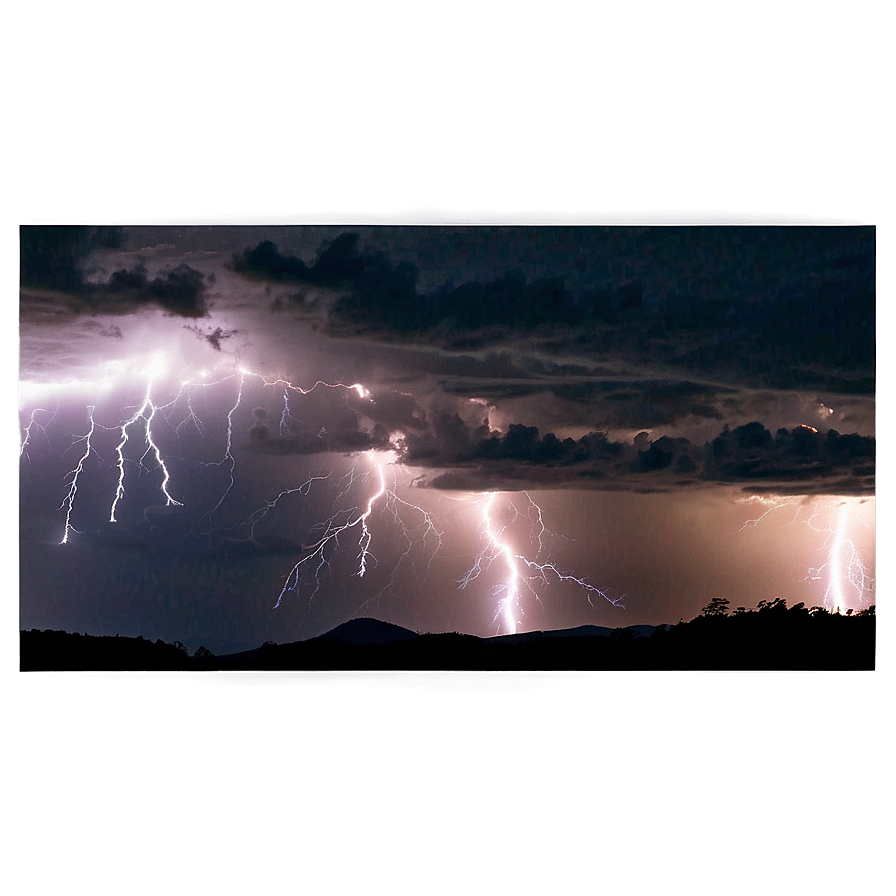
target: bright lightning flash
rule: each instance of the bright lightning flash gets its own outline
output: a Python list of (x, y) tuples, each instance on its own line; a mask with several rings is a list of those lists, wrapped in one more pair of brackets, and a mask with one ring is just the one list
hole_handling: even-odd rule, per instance
[[(369, 518), (378, 504), (384, 502), (391, 508), (395, 519), (400, 524), (407, 542), (406, 548), (393, 568), (392, 579), (377, 596), (392, 585), (398, 566), (410, 551), (413, 543), (408, 530), (399, 516), (399, 506), (416, 511), (422, 516), (423, 540), (432, 533), (441, 547), (441, 535), (428, 514), (420, 508), (400, 498), (387, 486), (385, 468), (395, 455), (382, 457), (372, 450), (365, 452), (372, 468), (368, 475), (375, 479), (375, 488), (368, 498), (364, 510), (360, 512), (357, 508), (351, 511), (345, 521), (339, 521), (345, 512), (337, 512), (323, 524), (324, 533), (318, 541), (308, 547), (309, 553), (295, 564), (285, 580), (275, 606), (279, 607), (286, 593), (297, 591), (302, 568), (307, 566), (314, 569), (315, 588), (309, 599), (313, 599), (321, 584), (320, 576), (323, 569), (329, 566), (328, 550), (332, 547), (338, 548), (340, 537), (351, 530), (358, 531), (357, 577), (364, 577), (375, 558), (371, 551), (372, 534), (368, 525)], [(347, 491), (356, 475), (351, 471), (347, 476), (348, 483), (339, 494), (340, 499)]]
[(848, 537), (847, 526), (850, 516), (848, 503), (842, 502), (837, 512), (836, 521), (828, 527), (829, 537), (826, 544), (827, 560), (821, 567), (810, 569), (805, 581), (825, 581), (824, 606), (831, 612), (842, 613), (855, 608), (852, 604), (864, 605), (870, 603), (870, 597), (874, 590), (874, 582), (863, 562), (855, 543)]
[(864, 521), (853, 511), (854, 501), (839, 499), (819, 499), (809, 502), (802, 498), (755, 496), (747, 500), (765, 508), (761, 515), (744, 523), (740, 530), (760, 525), (770, 514), (784, 508), (794, 508), (794, 515), (785, 526), (789, 526), (800, 520), (810, 529), (826, 536), (821, 549), (826, 557), (825, 562), (820, 567), (811, 567), (801, 582), (819, 582), (824, 584), (823, 606), (831, 612), (841, 613), (869, 603), (874, 590), (874, 579), (869, 573), (853, 540), (847, 536), (851, 520)]
[[(482, 504), (482, 528), (486, 543), (482, 551), (476, 557), (473, 565), (457, 583), (462, 591), (496, 560), (500, 558), (507, 571), (502, 581), (492, 589), (492, 595), (499, 598), (494, 620), (502, 620), (507, 634), (516, 633), (519, 622), (516, 616), (521, 613), (520, 598), (521, 585), (525, 584), (540, 603), (540, 599), (531, 581), (536, 578), (546, 585), (550, 574), (562, 582), (570, 582), (585, 591), (589, 604), (593, 607), (592, 594), (596, 594), (614, 606), (624, 608), (623, 597), (612, 599), (602, 590), (592, 585), (581, 578), (562, 571), (554, 563), (538, 561), (543, 547), (542, 537), (546, 532), (541, 508), (525, 493), (531, 509), (535, 510), (538, 529), (534, 537), (538, 544), (538, 551), (533, 559), (514, 550), (508, 539), (507, 532), (508, 526), (498, 527), (493, 520), (493, 508), (498, 493), (488, 492)], [(521, 516), (515, 505), (511, 504), (516, 518)], [(536, 574), (531, 576), (522, 573), (524, 568)], [(532, 522), (532, 517), (527, 513), (527, 518)]]
[(150, 382), (143, 402), (131, 417), (122, 423), (120, 428), (121, 440), (116, 448), (119, 474), (117, 487), (110, 511), (110, 522), (115, 524), (117, 507), (125, 492), (124, 486), (125, 478), (125, 462), (124, 449), (129, 439), (128, 429), (140, 419), (144, 420), (144, 442), (146, 449), (137, 465), (148, 471), (143, 462), (150, 453), (154, 455), (158, 469), (162, 470), (163, 476), (160, 488), (166, 500), (166, 506), (183, 506), (180, 502), (174, 499), (169, 492), (170, 473), (159, 449), (152, 436), (152, 425), (157, 409), (151, 398), (151, 382)]
[(93, 450), (91, 444), (91, 438), (95, 430), (95, 424), (93, 415), (94, 407), (89, 405), (88, 412), (90, 427), (88, 433), (81, 438), (85, 444), (85, 450), (76, 467), (68, 474), (71, 478), (69, 491), (61, 506), (66, 506), (66, 513), (64, 534), (61, 544), (68, 543), (69, 534), (72, 530), (71, 517), (74, 501), (78, 488), (78, 478), (83, 470), (84, 464)]

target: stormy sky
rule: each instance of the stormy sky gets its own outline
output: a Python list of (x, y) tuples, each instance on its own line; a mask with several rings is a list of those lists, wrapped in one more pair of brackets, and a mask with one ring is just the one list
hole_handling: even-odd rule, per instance
[[(642, 894), (685, 880), (690, 893), (883, 892), (893, 789), (892, 616), (885, 597), (878, 608), (877, 670), (873, 674), (117, 675), (17, 674), (18, 624), (143, 635), (189, 642), (285, 640), (340, 622), (368, 592), (359, 593), (354, 534), (344, 545), (352, 551), (310, 603), (306, 589), (271, 611), (292, 561), (287, 552), (254, 559), (206, 556), (193, 541), (177, 563), (140, 536), (145, 508), (159, 507), (158, 471), (130, 477), (120, 505), (122, 545), (109, 545), (105, 527), (115, 490), (116, 432), (101, 429), (138, 410), (151, 372), (165, 403), (185, 378), (238, 366), (297, 378), (369, 383), (378, 419), (361, 415), (361, 394), (291, 399), (290, 431), (280, 436), (282, 392), (247, 379), (247, 396), (233, 418), (236, 483), (212, 522), (222, 541), (239, 522), (305, 475), (358, 471), (346, 496), (363, 510), (370, 458), (343, 446), (329, 454), (301, 453), (320, 414), (331, 441), (401, 423), (420, 463), (388, 464), (397, 495), (433, 511), (444, 545), (428, 569), (426, 549), (397, 570), (407, 607), (380, 599), (379, 612), (410, 623), (493, 632), (502, 570), (457, 589), (482, 543), (480, 489), (501, 488), (493, 509), (521, 552), (538, 548), (525, 490), (543, 509), (545, 552), (613, 597), (624, 594), (625, 611), (553, 582), (525, 594), (523, 623), (674, 621), (717, 595), (751, 605), (775, 594), (817, 604), (823, 581), (799, 582), (825, 562), (824, 544), (845, 506), (846, 528), (874, 571), (866, 438), (874, 438), (884, 460), (874, 472), (885, 548), (891, 532), (891, 322), (893, 209), (889, 11), (881, 4), (258, 4), (240, 9), (206, 5), (31, 4), (10, 8), (6, 62), (5, 212), (9, 464), (20, 472), (21, 557), (8, 545), (7, 698), (11, 878), (26, 892), (61, 892), (80, 874), (96, 892), (277, 889), (299, 879), (314, 892), (366, 891), (377, 878), (393, 892), (577, 892), (599, 881), (604, 888)], [(876, 224), (878, 425), (860, 316), (848, 320), (842, 351), (824, 335), (843, 322), (835, 292), (863, 301), (842, 248), (784, 246), (778, 263), (756, 261), (757, 246), (698, 254), (607, 236), (598, 252), (577, 244), (573, 230), (517, 241), (511, 253), (493, 236), (448, 240), (373, 225)], [(188, 511), (150, 510), (158, 534), (182, 512), (187, 530), (226, 488), (224, 415), (235, 405), (234, 378), (193, 404), (208, 439), (185, 425), (180, 445), (158, 417), (158, 434), (171, 466), (171, 493)], [(264, 519), (259, 537), (307, 544), (349, 481), (318, 482)], [(102, 225), (102, 232), (51, 243), (42, 251), (59, 262), (55, 278), (33, 265), (30, 283), (19, 283), (19, 224)], [(67, 476), (81, 458), (89, 404), (95, 406), (97, 456), (86, 462), (72, 521), (87, 536), (60, 549)], [(401, 542), (391, 510), (371, 520), (371, 550), (387, 583)], [(323, 245), (357, 232), (359, 253), (380, 253), (386, 263), (315, 268)], [(395, 298), (432, 297), (412, 320), (400, 316), (401, 303), (358, 306), (386, 283), (401, 287)], [(520, 296), (519, 275), (534, 300), (524, 326), (508, 325), (505, 297)], [(538, 316), (547, 295), (561, 296), (566, 318), (555, 327)], [(44, 408), (28, 461), (18, 457), (32, 408)], [(886, 549), (876, 566), (884, 595), (893, 576)], [(661, 307), (677, 312), (656, 328), (638, 321)], [(802, 320), (790, 310), (817, 303), (828, 316)], [(846, 241), (867, 258), (867, 238)], [(231, 229), (131, 225), (234, 225)]]
[[(21, 229), (20, 358), (21, 478), (22, 624), (232, 646), (313, 636), (357, 614), (375, 615), (417, 630), (459, 630), (482, 635), (578, 625), (654, 624), (692, 617), (715, 595), (747, 607), (772, 598), (857, 608), (873, 601), (875, 457), (875, 229), (867, 226), (118, 226), (26, 226)], [(850, 543), (862, 565), (862, 583), (830, 581), (832, 542)], [(526, 572), (518, 592), (509, 593), (503, 544)], [(136, 414), (123, 449), (121, 425)]]

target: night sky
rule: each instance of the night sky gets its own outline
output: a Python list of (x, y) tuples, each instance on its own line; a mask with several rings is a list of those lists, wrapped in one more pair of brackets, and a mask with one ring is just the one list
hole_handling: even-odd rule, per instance
[(845, 611), (874, 603), (875, 377), (875, 233), (873, 227), (526, 227), (338, 226), (34, 227), (21, 230), (21, 529), (21, 626), (174, 639), (219, 651), (312, 637), (358, 615), (371, 615), (420, 631), (458, 631), (481, 635), (578, 626), (656, 624), (691, 618), (717, 595), (747, 609), (777, 597)]

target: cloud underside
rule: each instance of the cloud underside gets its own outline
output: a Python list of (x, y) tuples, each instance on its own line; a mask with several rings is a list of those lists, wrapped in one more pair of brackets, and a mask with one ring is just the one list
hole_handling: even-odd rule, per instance
[[(875, 488), (875, 438), (828, 431), (822, 433), (806, 426), (780, 430), (774, 435), (758, 422), (723, 431), (715, 438), (699, 446), (684, 438), (661, 437), (653, 440), (643, 432), (629, 442), (612, 440), (604, 433), (592, 432), (578, 439), (561, 439), (551, 432), (541, 436), (537, 428), (512, 423), (504, 434), (491, 432), (486, 421), (465, 420), (455, 413), (434, 411), (424, 418), (413, 416), (414, 426), (399, 430), (382, 421), (352, 429), (273, 435), (265, 424), (258, 420), (241, 447), (248, 452), (279, 455), (394, 450), (399, 464), (422, 471), (416, 482), (419, 487), (471, 491), (571, 488), (649, 492), (724, 484), (759, 493), (872, 495)], [(375, 409), (367, 407), (367, 422), (374, 421)]]

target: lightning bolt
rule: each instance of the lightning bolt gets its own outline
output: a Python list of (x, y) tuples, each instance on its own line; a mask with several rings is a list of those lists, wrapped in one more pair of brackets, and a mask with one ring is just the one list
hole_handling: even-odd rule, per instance
[(310, 387), (306, 389), (280, 377), (270, 380), (262, 375), (241, 366), (239, 373), (243, 376), (251, 376), (261, 380), (264, 386), (268, 387), (275, 386), (282, 386), (287, 393), (291, 390), (304, 396), (309, 394), (319, 387), (330, 389), (345, 389), (355, 391), (363, 399), (369, 398), (371, 394), (367, 388), (359, 383), (348, 385), (341, 383), (329, 383), (318, 380)]
[(161, 410), (170, 409), (165, 416), (166, 421), (171, 425), (170, 418), (182, 394), (186, 391), (187, 414), (173, 429), (179, 440), (182, 431), (186, 426), (192, 423), (197, 433), (204, 438), (206, 434), (206, 429), (201, 419), (196, 415), (192, 403), (192, 388), (198, 384), (184, 381), (175, 397), (168, 405), (162, 406)]
[(83, 470), (84, 464), (93, 450), (91, 440), (96, 426), (93, 415), (94, 405), (87, 408), (90, 428), (87, 434), (77, 439), (73, 444), (81, 441), (85, 441), (85, 451), (75, 468), (67, 475), (71, 477), (69, 491), (60, 508), (64, 506), (66, 510), (64, 534), (61, 544), (68, 543), (70, 533), (73, 529), (71, 522), (71, 516), (74, 502), (78, 489), (78, 478)]
[(861, 605), (869, 603), (874, 587), (874, 580), (868, 573), (854, 542), (847, 537), (848, 506), (845, 502), (840, 505), (837, 515), (836, 523), (828, 528), (829, 538), (827, 544), (827, 561), (820, 567), (810, 569), (808, 575), (801, 581), (826, 581), (823, 603), (828, 610), (835, 613), (843, 613), (850, 609), (849, 604), (853, 598)]
[(845, 612), (850, 602), (867, 603), (874, 588), (874, 579), (869, 574), (854, 543), (847, 535), (847, 529), (851, 516), (848, 502), (840, 500), (834, 521), (831, 512), (835, 504), (830, 500), (817, 499), (808, 506), (803, 499), (761, 496), (754, 496), (747, 500), (767, 508), (758, 518), (746, 521), (739, 531), (761, 524), (771, 513), (785, 507), (795, 507), (794, 517), (785, 525), (791, 525), (799, 520), (807, 507), (808, 515), (802, 520), (809, 529), (826, 536), (822, 548), (826, 558), (820, 567), (810, 567), (805, 577), (800, 582), (824, 582), (823, 606), (832, 612)]
[(367, 571), (371, 556), (370, 551), (371, 536), (367, 521), (375, 505), (383, 496), (387, 489), (382, 465), (376, 462), (375, 452), (371, 451), (365, 452), (372, 461), (377, 474), (378, 486), (375, 492), (369, 497), (365, 510), (354, 518), (342, 524), (335, 524), (335, 516), (326, 523), (324, 535), (310, 548), (312, 552), (295, 564), (286, 579), (274, 608), (279, 607), (285, 594), (289, 591), (296, 591), (301, 567), (315, 558), (325, 559), (325, 550), (331, 544), (338, 544), (339, 535), (360, 526), (359, 543), (359, 561), (358, 576), (363, 577)]
[(45, 408), (37, 408), (32, 411), (28, 425), (25, 429), (25, 435), (20, 448), (20, 459), (24, 456), (30, 462), (30, 455), (27, 449), (32, 439), (32, 432), (35, 427), (43, 434), (44, 438), (48, 440), (46, 429), (54, 420), (58, 412), (58, 407), (46, 424), (39, 423), (36, 418), (36, 414), (41, 413), (49, 413)]
[(283, 395), (284, 399), (284, 405), (280, 420), (280, 435), (283, 436), (288, 435), (290, 431), (289, 421), (291, 417), (289, 406), (289, 388), (285, 386)]
[(152, 422), (156, 413), (156, 408), (151, 398), (151, 382), (147, 386), (147, 392), (143, 402), (131, 417), (121, 423), (120, 430), (121, 440), (115, 449), (119, 460), (117, 464), (119, 473), (117, 487), (110, 511), (110, 523), (117, 522), (116, 513), (117, 507), (125, 492), (125, 462), (124, 449), (129, 439), (128, 429), (141, 419), (145, 422), (144, 436), (146, 449), (138, 464), (142, 469), (147, 470), (143, 462), (150, 453), (154, 455), (158, 469), (162, 470), (163, 476), (161, 490), (166, 500), (166, 506), (183, 506), (180, 502), (173, 498), (168, 491), (168, 485), (170, 481), (170, 474), (161, 452), (152, 435)]
[[(389, 580), (376, 594), (366, 600), (355, 610), (359, 612), (394, 588), (397, 574), (403, 562), (411, 553), (415, 544), (420, 544), (422, 551), (431, 535), (436, 543), (430, 554), (425, 572), (427, 574), (436, 555), (442, 546), (442, 533), (438, 528), (429, 513), (419, 506), (399, 497), (393, 488), (385, 491), (385, 507), (390, 513), (404, 541), (404, 549), (399, 553), (397, 561), (392, 565)], [(414, 526), (409, 526), (402, 515), (402, 510), (411, 511), (418, 516), (419, 522)]]
[(239, 529), (249, 526), (248, 540), (254, 539), (255, 527), (269, 512), (275, 508), (282, 499), (290, 495), (297, 493), (307, 497), (314, 482), (327, 480), (330, 474), (322, 476), (312, 476), (299, 486), (282, 490), (276, 497), (268, 501), (261, 507), (256, 510), (245, 520), (234, 528)]
[(235, 402), (226, 415), (227, 426), (226, 430), (225, 451), (221, 460), (213, 464), (204, 464), (204, 466), (217, 466), (222, 467), (226, 464), (228, 465), (229, 481), (223, 493), (215, 506), (201, 517), (197, 523), (205, 519), (209, 520), (222, 505), (235, 484), (234, 473), (236, 463), (232, 453), (233, 415), (240, 406), (244, 385), (245, 373), (241, 370), (239, 376), (239, 385)]
[[(623, 602), (624, 595), (614, 599), (582, 578), (563, 571), (552, 562), (539, 562), (538, 555), (543, 549), (543, 537), (546, 531), (541, 508), (535, 503), (529, 494), (525, 493), (530, 505), (529, 510), (535, 509), (537, 528), (533, 537), (538, 545), (538, 551), (533, 559), (513, 549), (505, 533), (509, 526), (497, 527), (491, 515), (497, 493), (489, 492), (482, 503), (482, 518), (481, 529), (484, 534), (486, 543), (483, 549), (476, 557), (472, 566), (457, 583), (463, 591), (499, 558), (506, 568), (506, 573), (501, 582), (491, 589), (492, 596), (499, 598), (494, 620), (502, 619), (507, 633), (516, 633), (518, 624), (517, 613), (521, 612), (520, 599), (521, 585), (525, 585), (540, 603), (540, 598), (531, 581), (536, 578), (546, 585), (551, 576), (562, 582), (572, 583), (584, 591), (589, 603), (593, 608), (592, 595), (596, 594), (615, 607), (624, 608)], [(515, 519), (521, 515), (515, 505), (511, 504)], [(525, 575), (523, 569), (531, 571), (536, 575)]]
[[(278, 608), (286, 594), (297, 590), (302, 568), (307, 567), (312, 570), (315, 586), (309, 598), (310, 603), (320, 588), (322, 571), (329, 566), (330, 560), (327, 553), (331, 545), (338, 549), (340, 537), (350, 530), (358, 531), (357, 577), (364, 577), (370, 570), (375, 558), (371, 550), (372, 534), (368, 523), (376, 507), (382, 505), (397, 525), (404, 540), (404, 546), (392, 568), (389, 580), (377, 593), (363, 602), (358, 610), (377, 600), (394, 586), (396, 575), (402, 563), (409, 555), (415, 543), (425, 544), (432, 535), (437, 544), (430, 556), (430, 563), (442, 544), (440, 532), (429, 514), (418, 506), (399, 497), (393, 488), (389, 488), (386, 477), (387, 461), (372, 450), (365, 452), (371, 468), (363, 481), (375, 480), (375, 487), (368, 497), (363, 511), (356, 508), (338, 511), (320, 526), (324, 533), (316, 542), (307, 548), (311, 552), (294, 565), (284, 582), (274, 608)], [(358, 473), (353, 469), (336, 485), (340, 490), (336, 499), (337, 503), (345, 497), (356, 479)], [(401, 515), (409, 510), (418, 516), (417, 525), (409, 526)]]

